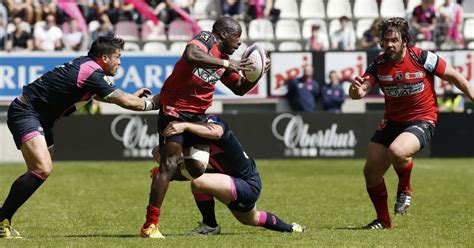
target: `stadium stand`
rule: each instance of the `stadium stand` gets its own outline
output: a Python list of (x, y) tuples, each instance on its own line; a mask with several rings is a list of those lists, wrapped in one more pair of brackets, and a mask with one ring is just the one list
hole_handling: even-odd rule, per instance
[(177, 19), (177, 20), (172, 21), (169, 26), (168, 33), (168, 38), (170, 41), (189, 40), (193, 37), (193, 32), (190, 25), (186, 22), (182, 20)]
[(320, 31), (323, 33), (328, 34), (328, 32), (327, 25), (325, 21), (321, 19), (308, 19), (303, 22), (302, 31), (302, 35), (304, 39), (308, 39), (311, 35), (311, 27), (315, 24), (319, 25), (320, 27)]
[(160, 22), (156, 24), (152, 23), (154, 22), (149, 20), (143, 24), (141, 33), (141, 37), (143, 41), (154, 40), (158, 40), (163, 41), (167, 40), (166, 32), (164, 23)]
[(329, 0), (327, 4), (327, 18), (332, 19), (338, 18), (342, 16), (348, 16), (346, 17), (352, 18), (352, 14), (351, 5), (349, 1), (350, 0)]
[(355, 0), (354, 7), (354, 17), (359, 19), (362, 18), (375, 18), (379, 17), (378, 5), (377, 4), (376, 0)]
[(293, 0), (275, 0), (274, 6), (276, 9), (280, 9), (281, 13), (280, 14), (280, 18), (285, 19), (298, 19), (299, 17), (299, 11), (297, 2)]
[(143, 47), (143, 52), (148, 53), (158, 53), (167, 52), (168, 50), (165, 43), (155, 41), (152, 41), (145, 43)]
[(316, 19), (325, 19), (326, 17), (325, 6), (323, 0), (302, 0), (300, 6), (300, 17), (303, 19), (311, 19), (309, 18)]
[(274, 39), (273, 26), (273, 25), (269, 20), (263, 19), (255, 19), (257, 20), (252, 20), (249, 25), (248, 35), (250, 40), (261, 40), (270, 41)]
[(281, 51), (302, 51), (303, 49), (301, 44), (297, 42), (291, 41), (284, 41), (286, 42), (281, 42), (278, 47), (278, 50)]
[(294, 20), (281, 20), (276, 23), (275, 30), (275, 36), (277, 40), (297, 40), (301, 39), (301, 29), (298, 21)]
[(375, 19), (369, 18), (365, 18), (363, 19), (359, 19), (357, 22), (356, 31), (356, 35), (357, 39), (361, 39), (363, 35), (364, 32), (369, 29), (372, 24), (374, 20)]
[(403, 1), (397, 0), (385, 0), (381, 2), (380, 9), (380, 14), (382, 18), (397, 17), (405, 17), (405, 10)]

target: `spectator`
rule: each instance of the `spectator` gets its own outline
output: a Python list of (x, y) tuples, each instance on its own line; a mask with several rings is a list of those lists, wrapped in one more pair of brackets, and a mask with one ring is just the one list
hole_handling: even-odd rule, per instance
[(27, 21), (28, 23), (32, 24), (33, 22), (33, 9), (32, 0), (5, 0), (5, 4), (8, 10), (8, 11), (12, 17), (16, 17), (17, 16), (22, 17), (22, 19)]
[(161, 22), (166, 23), (170, 20), (168, 20), (167, 5), (166, 0), (147, 0), (148, 5), (153, 9), (153, 12), (158, 18)]
[(331, 71), (329, 74), (329, 82), (323, 85), (321, 93), (322, 97), (323, 109), (328, 112), (339, 113), (341, 112), (341, 107), (345, 100), (345, 95), (344, 90), (337, 77), (336, 71)]
[(63, 44), (64, 42), (65, 49), (70, 50), (78, 51), (80, 50), (85, 38), (84, 34), (79, 28), (78, 23), (75, 19), (71, 19), (68, 21), (69, 27), (69, 31), (64, 33), (63, 38)]
[(411, 22), (412, 29), (412, 33), (413, 37), (417, 40), (426, 40), (430, 41), (433, 40), (433, 36), (435, 36), (435, 32), (437, 23), (436, 15), (434, 5), (431, 0), (422, 0), (421, 4), (414, 9), (413, 12)]
[(343, 16), (339, 18), (340, 24), (340, 29), (336, 30), (335, 32), (331, 34), (331, 48), (336, 50), (351, 51), (355, 50), (356, 37), (354, 29), (351, 27), (349, 27), (349, 18), (345, 16)]
[(455, 93), (454, 89), (452, 84), (448, 82), (444, 87), (444, 94), (442, 97), (438, 97), (437, 101), (438, 103), (440, 113), (441, 112), (463, 112), (464, 110), (464, 102), (463, 95)]
[(313, 79), (313, 70), (314, 70), (312, 65), (307, 64), (303, 66), (303, 76), (300, 78), (292, 79), (287, 82), (288, 88), (287, 98), (289, 102), (290, 106), (293, 111), (306, 112), (312, 112), (316, 111), (317, 103), (320, 94), (320, 90), (319, 83)]
[(379, 30), (378, 29), (379, 24), (381, 21), (381, 19), (375, 19), (372, 24), (370, 28), (364, 32), (362, 37), (361, 40), (361, 48), (365, 50), (377, 50), (375, 51), (381, 50), (380, 44), (380, 38), (378, 35)]
[(180, 15), (173, 9), (177, 7), (178, 7), (182, 9), (188, 13), (189, 14), (191, 13), (192, 7), (194, 4), (194, 0), (166, 0), (166, 8), (163, 9), (163, 5), (162, 4), (157, 6), (158, 9), (155, 8), (155, 13), (160, 10), (159, 15), (159, 19), (166, 24), (170, 24), (171, 22), (177, 18), (180, 18)]
[(34, 42), (35, 50), (45, 51), (49, 51), (60, 50), (62, 46), (61, 40), (63, 35), (62, 30), (56, 26), (55, 15), (49, 14), (46, 18), (46, 23), (42, 25), (35, 25), (34, 36)]
[(439, 7), (438, 11), (440, 18), (440, 22), (442, 23), (441, 28), (441, 34), (447, 38), (445, 43), (449, 45), (454, 46), (454, 48), (463, 48), (464, 42), (462, 35), (463, 21), (463, 9), (461, 5), (452, 0), (445, 0), (445, 3)]
[(101, 14), (98, 19), (99, 25), (99, 26), (96, 30), (91, 33), (91, 41), (93, 41), (97, 39), (98, 37), (103, 36), (114, 36), (113, 26), (107, 14), (103, 13), (105, 14)]
[(248, 22), (249, 22), (254, 19), (257, 19), (266, 18), (275, 23), (278, 21), (281, 11), (278, 9), (273, 8), (273, 0), (249, 0), (248, 2), (247, 15)]
[(55, 16), (56, 18), (56, 14), (57, 10), (55, 2), (51, 0), (33, 0), (34, 11), (35, 13), (35, 18), (34, 18), (36, 23), (44, 20), (50, 14)]
[(228, 15), (240, 20), (244, 19), (243, 18), (244, 1), (242, 0), (221, 0), (221, 11), (222, 15)]
[(7, 34), (6, 29), (6, 24), (5, 24), (3, 19), (0, 19), (0, 51), (5, 49), (5, 42)]
[(320, 31), (320, 25), (318, 24), (313, 24), (311, 28), (311, 36), (307, 41), (306, 50), (313, 51), (327, 51), (329, 48), (329, 43), (327, 35), (323, 32)]
[(32, 51), (33, 49), (33, 40), (30, 32), (29, 32), (22, 27), (22, 23), (26, 25), (20, 17), (15, 17), (13, 21), (15, 28), (14, 32), (10, 35), (10, 39), (7, 41), (6, 46), (6, 50), (9, 51), (22, 51), (20, 50)]

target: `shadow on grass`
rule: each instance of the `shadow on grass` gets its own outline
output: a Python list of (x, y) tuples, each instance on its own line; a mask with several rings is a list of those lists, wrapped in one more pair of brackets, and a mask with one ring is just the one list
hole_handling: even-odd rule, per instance
[[(143, 238), (139, 236), (141, 235), (135, 234), (84, 234), (80, 235), (59, 235), (56, 237), (75, 238), (95, 238), (93, 237), (102, 238)], [(164, 233), (165, 237), (187, 237), (192, 238), (209, 237), (205, 235), (199, 236), (192, 236), (185, 234), (168, 234)], [(217, 236), (239, 235), (241, 235), (244, 233), (222, 233)]]

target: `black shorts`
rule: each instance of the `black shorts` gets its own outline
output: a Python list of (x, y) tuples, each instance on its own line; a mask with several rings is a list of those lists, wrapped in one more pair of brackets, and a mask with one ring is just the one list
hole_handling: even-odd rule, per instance
[(158, 119), (159, 145), (164, 144), (167, 142), (175, 142), (179, 144), (184, 148), (188, 148), (196, 144), (205, 144), (209, 142), (206, 139), (198, 136), (192, 133), (186, 132), (168, 137), (164, 137), (162, 134), (170, 122), (176, 121), (179, 122), (205, 123), (206, 123), (207, 119), (207, 114), (198, 114), (186, 112), (179, 112), (173, 109), (171, 110), (163, 110), (163, 106), (161, 105)]
[(39, 135), (43, 135), (46, 139), (47, 145), (50, 149), (54, 144), (54, 142), (52, 130), (52, 126), (49, 125), (42, 121), (40, 115), (29, 105), (24, 103), (17, 99), (15, 99), (11, 104), (8, 110), (8, 117), (7, 124), (9, 129), (13, 136), (17, 149), (20, 149), (21, 145), (25, 142)]
[(387, 120), (389, 121), (384, 120), (380, 126), (375, 132), (371, 139), (372, 142), (381, 144), (388, 148), (390, 145), (401, 133), (406, 132), (414, 134), (418, 139), (420, 143), (420, 150), (424, 148), (426, 144), (430, 142), (435, 132), (435, 126), (429, 121), (416, 121), (403, 123)]
[(227, 205), (230, 210), (240, 212), (248, 212), (252, 210), (255, 206), (260, 194), (262, 186), (261, 181), (259, 174), (255, 174), (255, 175), (248, 179), (244, 180), (240, 178), (231, 177), (234, 183), (237, 197), (234, 201), (232, 201)]

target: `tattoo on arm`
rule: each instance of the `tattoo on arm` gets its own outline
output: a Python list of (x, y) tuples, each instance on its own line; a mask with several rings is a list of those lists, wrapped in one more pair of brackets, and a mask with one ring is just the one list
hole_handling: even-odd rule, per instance
[(124, 93), (121, 89), (118, 89), (114, 91), (107, 96), (103, 98), (106, 102), (112, 103), (116, 101), (115, 100), (125, 95), (125, 91)]

